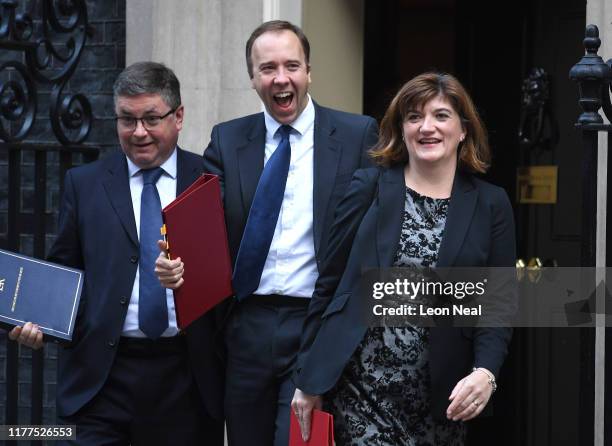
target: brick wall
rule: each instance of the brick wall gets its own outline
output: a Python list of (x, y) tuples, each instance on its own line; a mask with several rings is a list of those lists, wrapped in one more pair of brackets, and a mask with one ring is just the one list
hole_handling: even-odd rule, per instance
[[(93, 34), (89, 36), (77, 68), (64, 89), (64, 93), (83, 93), (91, 102), (94, 118), (92, 129), (86, 143), (100, 147), (102, 155), (111, 150), (117, 150), (118, 146), (113, 117), (112, 83), (125, 64), (125, 0), (86, 0), (90, 28)], [(56, 152), (49, 152), (47, 156), (47, 180), (46, 239), (45, 253), (54, 240), (54, 234), (57, 228), (57, 210), (59, 202), (59, 158)], [(55, 419), (55, 399), (57, 346), (49, 344), (44, 350), (44, 423), (53, 423)], [(25, 142), (57, 144), (51, 129), (48, 116), (50, 86), (37, 84), (39, 91), (38, 111), (34, 127)], [(19, 423), (29, 422), (30, 400), (31, 352), (26, 347), (19, 352)], [(34, 152), (23, 151), (21, 157), (21, 177), (22, 193), (20, 201), (20, 212), (27, 217), (33, 214), (34, 192)], [(7, 236), (8, 184), (9, 173), (7, 152), (0, 149), (0, 248), (5, 248), (8, 244)], [(0, 337), (0, 424), (4, 424), (6, 393), (6, 339), (3, 333)], [(35, 35), (40, 32), (40, 0), (28, 0), (20, 3), (18, 10), (32, 11), (35, 24)], [(27, 255), (33, 255), (33, 235), (19, 227), (19, 251)], [(2, 49), (0, 53), (0, 63), (10, 60), (24, 60), (19, 52)], [(77, 164), (82, 161), (78, 156), (75, 160)]]

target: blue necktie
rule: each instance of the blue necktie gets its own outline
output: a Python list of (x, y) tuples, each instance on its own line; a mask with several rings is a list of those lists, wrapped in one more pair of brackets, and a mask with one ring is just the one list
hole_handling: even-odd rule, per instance
[(259, 180), (239, 249), (234, 269), (233, 284), (237, 299), (240, 300), (252, 294), (258, 287), (274, 233), (283, 200), (291, 155), (291, 149), (289, 138), (292, 127), (284, 124), (278, 131), (281, 136), (281, 141), (267, 163)]
[(168, 326), (168, 318), (166, 298), (166, 291), (160, 284), (154, 272), (156, 258), (160, 254), (156, 243), (160, 236), (160, 230), (162, 223), (160, 199), (156, 184), (163, 171), (159, 168), (141, 170), (143, 178), (143, 187), (141, 197), (140, 230), (139, 284), (139, 301), (138, 305), (139, 327), (150, 339), (158, 339)]

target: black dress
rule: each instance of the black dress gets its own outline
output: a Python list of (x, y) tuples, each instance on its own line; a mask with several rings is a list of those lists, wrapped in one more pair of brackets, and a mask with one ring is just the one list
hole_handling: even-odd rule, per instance
[[(465, 439), (465, 426), (462, 422), (440, 421), (432, 419), (429, 403), (430, 390), (428, 328), (410, 326), (396, 327), (371, 327), (350, 360), (336, 386), (325, 396), (327, 409), (334, 414), (335, 436), (337, 446), (359, 445), (444, 446), (463, 446)], [(449, 199), (435, 199), (421, 195), (406, 187), (405, 208), (399, 245), (394, 261), (395, 267), (435, 267), (446, 220)]]

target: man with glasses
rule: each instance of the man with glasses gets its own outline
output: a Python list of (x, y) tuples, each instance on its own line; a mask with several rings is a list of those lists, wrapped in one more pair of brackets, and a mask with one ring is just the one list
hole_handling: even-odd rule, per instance
[[(217, 369), (213, 345), (214, 322), (211, 315), (205, 315), (184, 333), (178, 331), (172, 292), (161, 287), (154, 273), (154, 263), (159, 251), (157, 244), (161, 222), (161, 210), (192, 183), (203, 171), (203, 158), (177, 148), (178, 136), (183, 124), (184, 109), (181, 103), (179, 82), (171, 69), (151, 61), (132, 64), (120, 74), (114, 85), (114, 96), (117, 131), (122, 150), (93, 163), (70, 170), (66, 177), (57, 239), (48, 256), (51, 261), (85, 270), (85, 281), (72, 344), (60, 350), (57, 395), (57, 405), (60, 422), (77, 426), (77, 444), (156, 445), (223, 445), (222, 418), (222, 368)], [(13, 330), (10, 337), (37, 349), (42, 346), (42, 335), (36, 326), (29, 323)]]

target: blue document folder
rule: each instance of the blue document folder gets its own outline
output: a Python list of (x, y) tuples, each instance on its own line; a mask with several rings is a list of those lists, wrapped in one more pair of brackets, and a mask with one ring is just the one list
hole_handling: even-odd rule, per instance
[(71, 340), (82, 289), (83, 277), (83, 271), (48, 262), (7, 251), (0, 250), (0, 324), (7, 326), (22, 325), (26, 322), (32, 322), (38, 325), (43, 334), (59, 340)]

